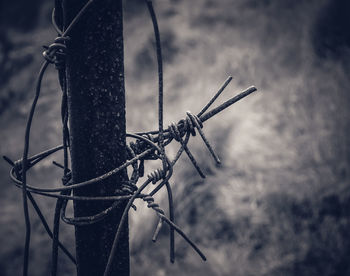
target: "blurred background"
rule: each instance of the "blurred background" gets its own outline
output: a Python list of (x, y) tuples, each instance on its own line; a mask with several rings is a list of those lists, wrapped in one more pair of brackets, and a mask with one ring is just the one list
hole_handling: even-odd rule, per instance
[[(158, 17), (164, 56), (165, 106), (165, 122), (176, 121), (184, 117), (187, 109), (195, 113), (201, 109), (230, 74), (235, 78), (217, 102), (224, 101), (248, 86), (255, 85), (259, 92), (248, 97), (206, 122), (204, 130), (222, 160), (221, 167), (215, 166), (200, 138), (194, 137), (190, 148), (208, 177), (202, 181), (185, 155), (176, 166), (173, 184), (175, 200), (176, 221), (206, 254), (208, 260), (204, 264), (181, 237), (176, 237), (176, 263), (170, 265), (168, 253), (168, 232), (165, 226), (156, 244), (152, 243), (151, 238), (157, 217), (141, 203), (137, 212), (132, 211), (130, 217), (131, 275), (245, 275), (320, 275), (325, 276), (350, 275), (350, 139), (348, 131), (350, 126), (350, 31), (350, 2), (345, 0), (172, 0), (155, 0), (154, 4)], [(0, 153), (15, 159), (21, 157), (26, 118), (34, 92), (34, 81), (42, 60), (42, 45), (50, 44), (56, 35), (50, 23), (53, 1), (35, 0), (0, 1)], [(156, 95), (157, 87), (156, 63), (152, 25), (144, 1), (130, 0), (124, 2), (124, 30), (127, 109), (127, 127), (129, 132), (154, 129), (157, 125)], [(9, 166), (4, 162), (0, 162), (0, 275), (20, 275), (25, 231), (20, 191), (11, 184), (8, 174)], [(42, 93), (33, 126), (31, 152), (35, 153), (61, 143), (60, 94), (56, 72), (51, 68), (45, 78)], [(49, 275), (51, 243), (36, 215), (32, 211), (32, 237), (30, 257), (30, 275)], [(60, 185), (61, 171), (48, 160), (34, 168), (30, 175), (30, 183), (40, 186)], [(74, 252), (74, 231), (72, 227), (61, 224), (61, 239)], [(54, 200), (41, 198), (39, 203), (51, 226), (54, 209)], [(75, 270), (64, 255), (60, 253), (59, 275), (75, 275)], [(165, 209), (167, 205), (165, 195), (161, 194), (155, 198)]]

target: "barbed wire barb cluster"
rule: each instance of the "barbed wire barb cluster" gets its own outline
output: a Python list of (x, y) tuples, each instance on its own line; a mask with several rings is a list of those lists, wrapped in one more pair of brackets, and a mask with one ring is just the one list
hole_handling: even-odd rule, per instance
[[(87, 225), (95, 223), (106, 217), (123, 202), (128, 201), (117, 230), (105, 270), (104, 276), (108, 276), (112, 265), (122, 227), (126, 220), (130, 207), (135, 209), (134, 200), (141, 199), (160, 217), (151, 240), (156, 241), (159, 232), (164, 223), (170, 227), (170, 261), (175, 262), (175, 232), (182, 236), (200, 257), (206, 261), (205, 256), (195, 243), (175, 224), (173, 196), (170, 181), (173, 174), (173, 168), (181, 156), (185, 152), (199, 175), (204, 179), (205, 175), (188, 146), (189, 139), (198, 133), (216, 163), (221, 162), (205, 135), (203, 131), (204, 123), (233, 104), (256, 91), (255, 87), (250, 87), (216, 107), (210, 109), (213, 104), (232, 80), (232, 76), (228, 78), (203, 108), (196, 115), (187, 110), (185, 118), (176, 123), (172, 122), (166, 129), (163, 125), (163, 74), (160, 35), (152, 1), (145, 0), (151, 17), (155, 36), (158, 68), (158, 130), (125, 134), (129, 142), (126, 147), (127, 160), (124, 164), (102, 175), (80, 183), (73, 183), (68, 157), (69, 143), (68, 113), (67, 102), (67, 87), (64, 75), (67, 50), (66, 42), (70, 39), (68, 35), (88, 8), (93, 4), (94, 0), (89, 0), (65, 30), (61, 30), (55, 20), (55, 8), (52, 14), (52, 22), (58, 36), (50, 46), (44, 48), (43, 56), (45, 60), (40, 69), (37, 81), (35, 96), (28, 117), (25, 134), (23, 155), (21, 159), (13, 162), (9, 157), (4, 156), (5, 161), (11, 165), (10, 176), (15, 185), (22, 190), (23, 206), (26, 228), (26, 235), (23, 266), (23, 276), (28, 274), (29, 253), (31, 229), (27, 199), (32, 205), (48, 235), (52, 240), (52, 260), (51, 275), (57, 275), (57, 257), (59, 248), (76, 265), (76, 260), (66, 247), (59, 240), (59, 227), (60, 219), (70, 225)], [(40, 95), (42, 79), (49, 64), (54, 64), (59, 73), (59, 80), (62, 91), (61, 113), (62, 121), (62, 136), (63, 144), (29, 157), (30, 133), (37, 102)], [(32, 167), (53, 154), (63, 149), (64, 163), (60, 164), (54, 161), (53, 165), (63, 169), (62, 186), (57, 188), (47, 187), (37, 187), (28, 183), (27, 178), (27, 173)], [(73, 195), (73, 190), (82, 187), (93, 185), (127, 168), (131, 166), (131, 176), (114, 195), (89, 197)], [(110, 207), (94, 215), (83, 217), (66, 217), (66, 211), (68, 200), (77, 201), (111, 201)], [(54, 217), (53, 231), (51, 230), (32, 193), (57, 199)], [(153, 197), (164, 185), (167, 191), (169, 207), (169, 218)], [(144, 173), (146, 160), (157, 160), (161, 161), (161, 166), (147, 175), (146, 179), (142, 184), (138, 183)], [(174, 157), (171, 161), (166, 152), (166, 147), (174, 141), (181, 145)], [(156, 187), (148, 194), (143, 192), (152, 183)]]

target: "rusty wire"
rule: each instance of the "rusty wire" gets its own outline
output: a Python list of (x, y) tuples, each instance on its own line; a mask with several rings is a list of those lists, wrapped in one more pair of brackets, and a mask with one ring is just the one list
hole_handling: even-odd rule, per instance
[[(147, 207), (153, 209), (159, 218), (152, 240), (156, 241), (159, 232), (164, 222), (170, 227), (170, 261), (174, 263), (175, 257), (175, 231), (184, 238), (203, 260), (207, 260), (202, 252), (174, 222), (174, 206), (170, 182), (173, 172), (173, 168), (184, 151), (200, 176), (204, 178), (205, 176), (188, 146), (189, 139), (198, 132), (215, 162), (219, 164), (220, 160), (207, 139), (203, 131), (203, 123), (236, 102), (256, 91), (256, 88), (252, 86), (215, 108), (208, 110), (231, 81), (233, 77), (228, 77), (218, 91), (201, 110), (197, 115), (187, 111), (186, 117), (177, 123), (172, 122), (165, 130), (163, 124), (163, 76), (160, 34), (156, 17), (151, 0), (145, 0), (149, 11), (153, 26), (156, 43), (156, 53), (158, 68), (158, 130), (138, 133), (127, 133), (126, 136), (131, 140), (126, 148), (127, 154), (127, 160), (123, 165), (95, 178), (79, 183), (72, 183), (72, 173), (69, 167), (68, 153), (69, 145), (68, 110), (67, 105), (67, 89), (65, 77), (65, 59), (67, 47), (65, 42), (70, 39), (69, 34), (71, 30), (95, 0), (89, 0), (76, 16), (65, 30), (61, 30), (55, 20), (55, 8), (52, 14), (52, 23), (59, 36), (46, 48), (42, 55), (45, 59), (38, 74), (35, 96), (28, 117), (25, 134), (23, 157), (14, 162), (8, 157), (4, 156), (5, 160), (11, 165), (10, 176), (16, 186), (21, 188), (26, 229), (23, 265), (23, 275), (28, 276), (29, 249), (30, 245), (31, 229), (28, 206), (28, 198), (52, 241), (52, 258), (51, 275), (55, 276), (57, 271), (58, 248), (76, 265), (76, 260), (66, 247), (59, 240), (59, 227), (60, 219), (70, 225), (87, 225), (95, 223), (108, 216), (111, 211), (118, 207), (121, 202), (128, 200), (118, 227), (105, 270), (104, 276), (108, 276), (117, 246), (121, 230), (131, 207), (135, 209), (134, 200), (141, 199), (147, 203)], [(30, 133), (37, 102), (40, 95), (42, 79), (49, 64), (54, 64), (59, 74), (59, 81), (62, 91), (61, 114), (63, 144), (29, 157)], [(27, 184), (27, 172), (38, 163), (59, 150), (63, 150), (64, 161), (63, 165), (56, 162), (53, 164), (63, 169), (62, 188), (40, 188)], [(131, 165), (132, 171), (130, 179), (123, 184), (121, 189), (114, 195), (93, 197), (79, 196), (72, 195), (72, 191), (77, 188), (95, 184), (125, 169)], [(111, 201), (111, 206), (101, 212), (91, 216), (70, 218), (66, 216), (66, 208), (69, 200), (102, 201)], [(53, 230), (51, 230), (37, 203), (33, 197), (32, 193), (57, 199), (55, 209)], [(157, 202), (155, 202), (154, 196), (164, 185), (167, 191), (169, 206), (169, 219)], [(148, 160), (160, 160), (162, 165), (147, 175), (146, 179), (141, 185), (137, 185), (144, 172), (144, 163)], [(172, 141), (177, 141), (181, 145), (172, 161), (168, 158), (165, 149)], [(146, 194), (141, 192), (151, 183), (156, 186), (150, 193)]]

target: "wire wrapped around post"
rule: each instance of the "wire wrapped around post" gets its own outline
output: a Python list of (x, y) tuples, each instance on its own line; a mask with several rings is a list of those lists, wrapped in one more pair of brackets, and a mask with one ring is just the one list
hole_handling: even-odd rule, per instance
[[(188, 141), (198, 133), (216, 163), (220, 164), (220, 160), (204, 133), (204, 123), (211, 118), (257, 90), (254, 86), (250, 87), (214, 108), (210, 109), (212, 105), (222, 93), (231, 81), (232, 77), (228, 78), (203, 108), (196, 114), (187, 111), (183, 120), (170, 123), (166, 129), (163, 125), (163, 71), (160, 33), (155, 12), (151, 0), (145, 0), (152, 21), (156, 45), (156, 55), (158, 67), (158, 129), (153, 131), (133, 133), (127, 133), (126, 162), (121, 165), (93, 178), (76, 183), (72, 182), (72, 172), (69, 165), (70, 135), (67, 101), (67, 84), (65, 78), (65, 59), (69, 52), (67, 48), (67, 43), (70, 39), (70, 35), (75, 26), (95, 1), (89, 0), (76, 15), (65, 30), (61, 29), (62, 22), (56, 22), (57, 16), (54, 8), (52, 15), (52, 22), (58, 36), (51, 45), (45, 47), (43, 54), (45, 60), (42, 65), (37, 80), (35, 94), (29, 114), (25, 132), (23, 156), (19, 160), (15, 161), (4, 155), (5, 160), (11, 167), (10, 176), (15, 186), (22, 190), (22, 194), (26, 236), (25, 241), (23, 263), (23, 276), (28, 275), (29, 252), (31, 236), (31, 229), (28, 205), (28, 198), (48, 235), (52, 240), (52, 258), (51, 275), (57, 275), (57, 264), (59, 248), (75, 266), (77, 261), (59, 239), (59, 224), (61, 220), (68, 224), (77, 226), (94, 224), (109, 216), (121, 203), (126, 204), (119, 225), (115, 225), (116, 231), (106, 267), (104, 271), (104, 276), (110, 275), (122, 227), (125, 222), (130, 208), (136, 209), (134, 201), (139, 199), (145, 202), (146, 206), (154, 211), (159, 219), (152, 237), (155, 242), (159, 232), (164, 223), (170, 227), (170, 261), (175, 262), (175, 232), (185, 239), (197, 254), (205, 261), (206, 257), (196, 244), (175, 224), (173, 195), (170, 181), (174, 171), (174, 166), (185, 151), (197, 173), (204, 179), (205, 175), (189, 148)], [(53, 64), (59, 72), (59, 81), (62, 91), (61, 110), (62, 132), (62, 144), (29, 157), (30, 135), (31, 128), (37, 103), (40, 96), (42, 81), (49, 64)], [(63, 164), (53, 163), (63, 170), (62, 181), (62, 187), (38, 187), (29, 183), (27, 175), (28, 171), (42, 161), (61, 150), (63, 151)], [(128, 181), (124, 181), (114, 195), (106, 196), (89, 196), (75, 195), (74, 192), (79, 188), (96, 185), (127, 168), (132, 169)], [(84, 216), (67, 217), (66, 212), (68, 201), (102, 201), (108, 203), (107, 208), (92, 215)], [(33, 197), (32, 193), (42, 196), (53, 198), (57, 200), (54, 216), (54, 226), (51, 230), (39, 206)], [(154, 197), (165, 185), (167, 191), (169, 207), (169, 217)], [(160, 166), (147, 174), (144, 182), (140, 184), (149, 160), (158, 160)], [(180, 145), (174, 157), (171, 161), (165, 149), (174, 141)], [(143, 191), (151, 184), (156, 185), (148, 194)]]

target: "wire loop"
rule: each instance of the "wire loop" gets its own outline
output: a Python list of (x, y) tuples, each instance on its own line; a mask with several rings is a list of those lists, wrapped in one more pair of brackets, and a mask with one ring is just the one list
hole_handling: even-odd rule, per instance
[(53, 43), (48, 46), (43, 46), (45, 50), (43, 53), (43, 58), (44, 56), (45, 60), (52, 64), (54, 64), (57, 70), (61, 70), (65, 68), (65, 59), (67, 51), (67, 47), (65, 43), (71, 38), (67, 36), (60, 36), (55, 39)]
[[(27, 198), (29, 200), (52, 241), (52, 262), (51, 275), (55, 276), (57, 272), (58, 249), (60, 248), (75, 265), (77, 261), (59, 240), (59, 225), (60, 219), (70, 225), (90, 225), (106, 218), (122, 203), (126, 203), (114, 240), (105, 270), (104, 276), (109, 275), (120, 233), (130, 208), (137, 209), (133, 202), (137, 199), (142, 199), (150, 209), (154, 210), (159, 218), (152, 240), (155, 242), (164, 222), (170, 227), (170, 261), (175, 262), (175, 244), (174, 235), (175, 231), (184, 238), (203, 260), (207, 260), (200, 250), (175, 223), (172, 190), (169, 181), (173, 174), (173, 168), (184, 151), (201, 177), (205, 176), (188, 147), (189, 139), (198, 132), (217, 164), (221, 162), (203, 132), (203, 123), (210, 118), (247, 96), (256, 91), (256, 87), (251, 87), (212, 110), (207, 111), (226, 87), (233, 77), (228, 78), (219, 90), (197, 115), (187, 111), (185, 118), (176, 123), (172, 123), (164, 130), (163, 125), (163, 74), (160, 35), (156, 17), (151, 0), (146, 0), (154, 30), (158, 67), (158, 130), (141, 133), (127, 133), (126, 136), (131, 140), (126, 147), (127, 161), (120, 166), (95, 178), (79, 183), (72, 183), (72, 172), (69, 167), (68, 152), (70, 145), (69, 141), (68, 107), (67, 102), (68, 94), (65, 76), (65, 59), (68, 53), (66, 45), (70, 38), (68, 34), (90, 6), (94, 0), (89, 0), (83, 7), (65, 30), (61, 30), (55, 20), (57, 15), (54, 8), (52, 15), (52, 23), (59, 36), (48, 46), (44, 46), (43, 56), (45, 60), (39, 72), (37, 81), (36, 92), (28, 118), (24, 142), (24, 150), (22, 158), (13, 162), (9, 157), (4, 156), (5, 161), (11, 166), (10, 177), (16, 186), (22, 190), (23, 207), (26, 227), (26, 235), (23, 266), (23, 276), (28, 275), (28, 266), (31, 226)], [(49, 64), (53, 64), (59, 73), (59, 80), (62, 91), (61, 115), (62, 123), (62, 136), (63, 144), (29, 157), (30, 132), (36, 106), (40, 94), (42, 80)], [(27, 173), (32, 167), (60, 150), (63, 150), (64, 163), (62, 165), (54, 161), (53, 164), (63, 170), (62, 186), (58, 188), (48, 188), (36, 187), (27, 183)], [(101, 181), (128, 168), (132, 170), (128, 181), (124, 181), (120, 187), (113, 195), (92, 197), (74, 195), (73, 190), (90, 185), (97, 185)], [(94, 215), (82, 217), (74, 217), (70, 218), (66, 216), (66, 209), (69, 200), (76, 201), (106, 201), (111, 202), (108, 208)], [(49, 227), (47, 222), (31, 193), (56, 199), (53, 232)], [(169, 218), (165, 215), (164, 210), (155, 201), (154, 196), (164, 185), (168, 194)], [(140, 178), (144, 176), (145, 162), (149, 160), (157, 160), (161, 162), (161, 166), (149, 173), (144, 183), (138, 186)], [(166, 148), (174, 140), (181, 145), (174, 158), (170, 160), (166, 152)], [(150, 183), (158, 185), (148, 194), (141, 193)]]
[(166, 175), (165, 171), (163, 169), (159, 168), (155, 170), (148, 174), (147, 177), (151, 180), (152, 184), (155, 184), (162, 179), (164, 179)]

